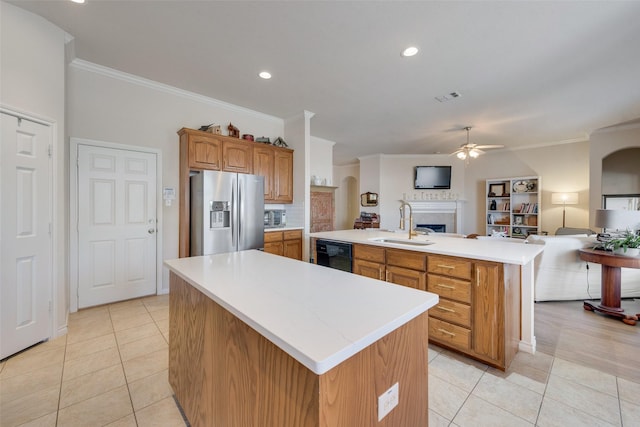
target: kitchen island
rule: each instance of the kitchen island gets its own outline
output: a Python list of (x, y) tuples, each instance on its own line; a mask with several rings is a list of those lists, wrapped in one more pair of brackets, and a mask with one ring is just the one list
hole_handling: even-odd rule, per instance
[[(534, 258), (545, 249), (543, 245), (525, 244), (522, 240), (497, 238), (467, 239), (463, 236), (440, 233), (414, 236), (409, 241), (408, 231), (396, 232), (369, 229), (311, 233), (311, 239), (324, 239), (352, 243), (354, 250), (353, 272), (434, 292), (442, 297), (439, 305), (429, 312), (434, 319), (429, 324), (442, 335), (437, 337), (433, 329), (430, 338), (436, 343), (459, 351), (502, 369), (506, 368), (517, 350), (535, 353), (535, 343), (533, 311)], [(497, 317), (496, 310), (502, 310)]]
[[(250, 426), (402, 426), (427, 424), (428, 309), (437, 304), (438, 295), (386, 283), (311, 264), (252, 250), (232, 253), (164, 261), (170, 270), (170, 314), (169, 381), (191, 425)], [(398, 404), (379, 422), (378, 398), (397, 383), (399, 392)]]

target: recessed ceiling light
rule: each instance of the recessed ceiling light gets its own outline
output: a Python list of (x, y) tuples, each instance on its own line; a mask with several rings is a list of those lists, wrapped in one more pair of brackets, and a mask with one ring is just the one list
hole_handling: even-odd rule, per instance
[(412, 47), (414, 46), (406, 48), (402, 51), (401, 56), (405, 57), (409, 57), (413, 56), (417, 54), (419, 50), (417, 47)]
[(269, 79), (273, 76), (267, 71), (263, 71), (258, 74), (262, 79)]
[(85, 0), (70, 0), (75, 3), (81, 4), (85, 2)]

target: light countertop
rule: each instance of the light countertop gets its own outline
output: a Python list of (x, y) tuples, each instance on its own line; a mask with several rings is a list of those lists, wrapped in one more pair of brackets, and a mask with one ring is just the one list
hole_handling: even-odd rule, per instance
[(438, 303), (438, 295), (349, 273), (254, 250), (223, 254), (167, 260), (165, 266), (247, 324), (316, 374), (321, 375)]
[(412, 239), (418, 241), (430, 241), (434, 243), (426, 246), (412, 246), (400, 244), (378, 242), (374, 240), (379, 238), (396, 239), (408, 239), (408, 231), (395, 232), (372, 229), (346, 230), (327, 232), (310, 233), (310, 237), (364, 244), (429, 253), (454, 256), (510, 264), (525, 265), (534, 259), (538, 254), (544, 250), (544, 245), (527, 244), (522, 241), (511, 239), (490, 238), (484, 239), (466, 239), (459, 235), (449, 235), (442, 233), (434, 233), (427, 235), (412, 236)]
[(265, 228), (264, 231), (265, 232), (286, 231), (297, 230), (301, 230), (305, 228), (303, 227), (290, 226), (288, 227), (281, 227)]

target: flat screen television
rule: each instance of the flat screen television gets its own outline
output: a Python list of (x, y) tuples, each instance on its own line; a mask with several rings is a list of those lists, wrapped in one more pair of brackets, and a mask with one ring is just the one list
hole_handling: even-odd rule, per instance
[(451, 166), (415, 166), (414, 185), (414, 189), (451, 189)]

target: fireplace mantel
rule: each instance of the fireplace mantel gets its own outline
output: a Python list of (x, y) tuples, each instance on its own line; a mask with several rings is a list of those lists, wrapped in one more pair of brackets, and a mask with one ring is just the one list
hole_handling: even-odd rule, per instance
[(463, 210), (464, 200), (458, 199), (456, 200), (415, 200), (405, 201), (411, 206), (413, 214), (454, 214), (454, 219), (455, 228), (454, 232), (458, 233), (462, 233)]

